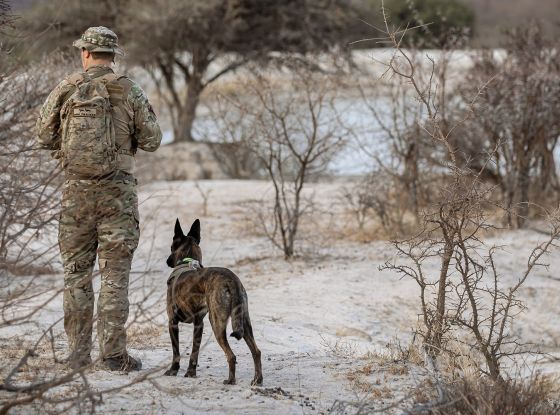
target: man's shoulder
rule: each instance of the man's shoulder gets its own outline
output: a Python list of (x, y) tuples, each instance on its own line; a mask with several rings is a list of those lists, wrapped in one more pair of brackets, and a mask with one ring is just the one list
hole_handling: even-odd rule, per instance
[(77, 78), (77, 77), (80, 73), (76, 72), (68, 75), (63, 78), (57, 85), (53, 90), (53, 92), (59, 92), (64, 93), (71, 89), (73, 87), (73, 83), (72, 80)]
[(60, 103), (65, 97), (74, 87), (68, 80), (68, 77), (65, 77), (55, 86), (49, 95), (46, 99), (45, 105), (43, 107), (43, 113), (47, 112), (52, 109), (57, 107)]
[(145, 92), (139, 84), (129, 77), (125, 75), (120, 75), (118, 81), (128, 91), (127, 98), (130, 103), (142, 103), (147, 101), (147, 96)]

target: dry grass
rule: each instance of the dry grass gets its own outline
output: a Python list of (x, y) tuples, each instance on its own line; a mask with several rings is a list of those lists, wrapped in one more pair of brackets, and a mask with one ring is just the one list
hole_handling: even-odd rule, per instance
[[(416, 366), (416, 362), (421, 363), (416, 346), (412, 344), (404, 347), (397, 341), (392, 341), (384, 350), (377, 352), (370, 352), (354, 358), (355, 363), (354, 368), (345, 373), (344, 377), (349, 383), (350, 388), (360, 397), (362, 402), (376, 402), (394, 399), (403, 393), (403, 385), (410, 376), (411, 368)], [(331, 350), (340, 353), (340, 348), (347, 355), (346, 343), (339, 342), (331, 346)]]
[(327, 352), (333, 356), (343, 358), (350, 358), (354, 359), (358, 357), (357, 349), (357, 345), (353, 342), (345, 340), (339, 339), (333, 342), (326, 339), (322, 338), (321, 344), (327, 351)]
[(139, 349), (145, 349), (160, 345), (161, 341), (160, 337), (163, 335), (164, 331), (162, 327), (151, 323), (145, 324), (138, 324), (131, 326), (127, 329), (127, 342), (131, 347)]

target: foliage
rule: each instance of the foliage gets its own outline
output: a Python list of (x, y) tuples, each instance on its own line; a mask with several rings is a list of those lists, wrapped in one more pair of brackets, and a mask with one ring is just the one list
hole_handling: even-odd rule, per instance
[[(475, 16), (473, 9), (464, 0), (385, 0), (384, 5), (387, 13), (390, 17), (390, 23), (393, 30), (402, 30), (407, 27), (411, 28), (419, 26), (423, 27), (407, 34), (404, 42), (409, 45), (413, 44), (418, 47), (422, 48), (445, 47), (457, 37), (472, 34), (474, 28)], [(376, 11), (381, 8), (381, 0), (368, 0), (368, 6)], [(376, 19), (376, 26), (383, 27), (383, 20), (379, 21), (380, 12)]]
[(243, 0), (193, 0), (188, 2), (176, 0), (125, 0), (121, 2), (102, 1), (102, 5), (72, 0), (58, 0), (38, 5), (31, 13), (36, 21), (32, 30), (36, 33), (53, 26), (45, 35), (42, 44), (46, 48), (59, 44), (69, 45), (90, 25), (105, 25), (113, 28), (128, 51), (128, 63), (142, 65), (152, 78), (171, 121), (175, 141), (191, 141), (193, 137), (193, 125), (201, 94), (209, 84), (251, 61), (272, 59), (277, 52), (304, 55), (327, 50), (345, 43), (346, 39), (340, 35), (341, 29), (348, 24), (352, 9), (346, 2), (339, 0), (328, 2), (306, 2), (299, 0), (267, 1)]

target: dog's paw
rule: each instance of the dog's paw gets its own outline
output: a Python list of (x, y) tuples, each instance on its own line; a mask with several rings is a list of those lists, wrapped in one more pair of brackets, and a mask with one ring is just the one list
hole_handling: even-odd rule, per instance
[(196, 370), (187, 370), (187, 371), (184, 376), (184, 377), (195, 378), (196, 378)]
[(165, 371), (164, 375), (167, 376), (176, 376), (178, 372), (178, 370), (174, 369), (170, 369), (166, 371)]
[(251, 386), (262, 386), (263, 380), (263, 378), (261, 377), (257, 378), (254, 378), (251, 383)]
[(234, 379), (227, 379), (223, 381), (223, 384), (226, 385), (234, 385), (236, 384), (236, 380)]

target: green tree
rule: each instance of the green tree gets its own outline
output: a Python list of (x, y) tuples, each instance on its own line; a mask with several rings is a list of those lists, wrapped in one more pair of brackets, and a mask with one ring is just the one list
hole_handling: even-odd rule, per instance
[(131, 56), (151, 74), (169, 111), (173, 127), (175, 142), (193, 140), (192, 129), (200, 96), (206, 87), (224, 75), (251, 61), (259, 60), (265, 62), (279, 55), (274, 52), (295, 53), (303, 57), (312, 52), (325, 51), (345, 43), (344, 30), (349, 22), (351, 8), (344, 1), (334, 0), (329, 2), (297, 0), (192, 0), (188, 2), (173, 0), (130, 0), (131, 4), (125, 18), (120, 20)]
[(37, 4), (27, 15), (28, 30), (42, 35), (40, 46), (44, 52), (63, 45), (67, 47), (89, 26), (105, 25), (114, 29), (128, 53), (127, 62), (146, 68), (154, 81), (171, 120), (175, 141), (193, 141), (192, 128), (201, 94), (209, 84), (250, 61), (268, 62), (285, 54), (296, 54), (304, 60), (309, 53), (326, 51), (346, 44), (349, 38), (344, 35), (352, 20), (352, 6), (343, 0), (134, 0), (87, 2), (75, 0), (54, 0)]
[[(420, 47), (435, 47), (440, 48), (456, 43), (456, 36), (472, 35), (475, 19), (475, 14), (472, 8), (461, 0), (385, 0), (384, 3), (389, 22), (393, 27), (403, 29), (407, 27), (413, 27), (425, 25), (408, 33), (404, 40), (409, 44), (414, 44)], [(374, 26), (383, 27), (380, 14), (381, 6), (381, 0), (365, 0), (370, 12), (374, 10)]]

